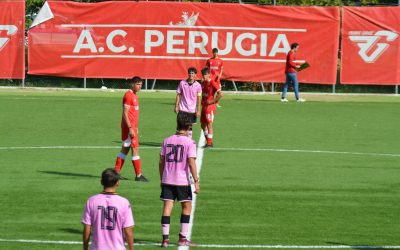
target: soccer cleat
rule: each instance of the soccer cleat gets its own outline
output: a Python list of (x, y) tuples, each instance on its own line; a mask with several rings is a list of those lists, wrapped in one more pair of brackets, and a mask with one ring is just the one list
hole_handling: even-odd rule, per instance
[(135, 179), (135, 181), (145, 182), (149, 182), (149, 180), (143, 175), (138, 176), (140, 177), (136, 176)]
[(296, 102), (305, 102), (307, 100), (300, 98), (296, 100), (298, 101)]
[(165, 248), (169, 247), (169, 240), (163, 240), (161, 244), (162, 249), (163, 248)]
[(281, 102), (289, 102), (288, 99), (284, 98), (283, 99), (282, 97)]
[(213, 144), (206, 144), (202, 147), (205, 148), (213, 148)]
[(191, 242), (192, 241), (187, 240), (187, 238), (182, 237), (181, 239), (181, 236), (178, 242), (178, 246), (187, 246), (192, 247), (196, 245)]
[(128, 180), (128, 178), (121, 176), (120, 175), (120, 180)]

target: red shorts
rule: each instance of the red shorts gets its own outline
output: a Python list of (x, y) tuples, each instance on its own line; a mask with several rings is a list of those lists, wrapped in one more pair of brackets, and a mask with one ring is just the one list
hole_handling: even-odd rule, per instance
[(137, 136), (132, 139), (129, 134), (129, 129), (127, 126), (123, 126), (122, 124), (121, 131), (121, 138), (123, 146), (124, 147), (130, 147), (135, 148), (139, 147), (138, 133), (138, 129), (136, 128), (134, 128), (134, 130), (136, 135)]
[(201, 114), (201, 118), (200, 120), (202, 124), (207, 123), (213, 123), (214, 117), (216, 113), (216, 106), (214, 105), (206, 105), (208, 106), (203, 106)]

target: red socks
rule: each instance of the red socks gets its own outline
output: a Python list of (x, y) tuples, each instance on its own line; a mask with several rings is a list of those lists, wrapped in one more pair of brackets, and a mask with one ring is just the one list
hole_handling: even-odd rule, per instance
[(208, 134), (207, 139), (207, 145), (212, 145), (213, 143), (213, 135), (212, 134)]
[(125, 159), (126, 155), (124, 155), (124, 154), (120, 152), (117, 157), (115, 165), (115, 169), (119, 174), (123, 166)]
[(132, 162), (134, 167), (136, 176), (140, 176), (141, 174), (141, 167), (140, 156), (133, 156), (132, 158)]

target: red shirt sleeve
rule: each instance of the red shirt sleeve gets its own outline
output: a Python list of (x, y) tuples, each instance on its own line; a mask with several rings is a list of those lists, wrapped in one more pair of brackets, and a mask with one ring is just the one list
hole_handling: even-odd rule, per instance
[(209, 69), (210, 67), (210, 60), (208, 59), (206, 63), (206, 65)]
[(291, 50), (288, 54), (287, 60), (289, 65), (293, 68), (296, 68), (296, 63), (294, 62), (295, 58), (294, 54)]
[(129, 92), (125, 94), (123, 100), (123, 104), (126, 105), (131, 106), (132, 104), (132, 95), (129, 94)]

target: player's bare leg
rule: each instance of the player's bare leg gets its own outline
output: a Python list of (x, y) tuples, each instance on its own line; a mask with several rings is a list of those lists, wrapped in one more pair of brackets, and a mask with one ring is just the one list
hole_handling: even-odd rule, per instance
[(169, 245), (169, 241), (170, 221), (170, 217), (171, 215), (174, 202), (175, 201), (168, 200), (166, 201), (164, 201), (164, 205), (163, 212), (161, 220), (162, 228), (162, 234), (163, 240), (161, 246), (162, 247), (168, 247)]
[(208, 132), (207, 125), (206, 123), (201, 123), (201, 127), (203, 131), (206, 141), (208, 137), (206, 136), (208, 136)]
[(213, 127), (211, 122), (209, 123), (207, 123), (207, 128), (209, 132), (208, 133), (208, 137), (207, 144), (212, 147), (213, 145)]
[(180, 219), (181, 225), (181, 229), (179, 234), (179, 238), (178, 245), (181, 246), (194, 246), (194, 244), (187, 239), (187, 237), (189, 229), (190, 220), (190, 216), (192, 209), (192, 202), (181, 202), (182, 209), (181, 220)]

